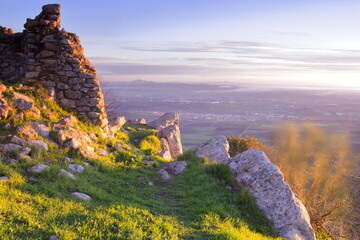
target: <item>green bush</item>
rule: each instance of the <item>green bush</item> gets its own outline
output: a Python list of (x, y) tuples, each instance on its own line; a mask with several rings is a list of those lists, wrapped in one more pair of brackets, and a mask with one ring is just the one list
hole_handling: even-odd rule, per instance
[(129, 142), (129, 136), (124, 133), (120, 131), (119, 131), (115, 133), (115, 138), (122, 142), (126, 143)]
[(241, 153), (250, 149), (258, 150), (262, 150), (266, 152), (270, 152), (271, 150), (270, 148), (264, 145), (256, 139), (257, 138), (247, 136), (243, 138), (239, 136), (228, 136), (227, 139), (229, 143), (230, 148), (229, 149), (229, 153), (231, 157), (233, 157), (240, 153)]
[(155, 155), (161, 152), (162, 148), (162, 144), (160, 140), (156, 136), (152, 135), (145, 137), (141, 142), (140, 141), (139, 148), (145, 152), (145, 154), (150, 155)]

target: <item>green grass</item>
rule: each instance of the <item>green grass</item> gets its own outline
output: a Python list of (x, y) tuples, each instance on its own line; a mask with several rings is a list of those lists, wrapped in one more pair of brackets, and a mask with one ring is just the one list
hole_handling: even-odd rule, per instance
[[(6, 183), (0, 183), (0, 239), (45, 239), (52, 235), (56, 235), (62, 239), (220, 239), (273, 239), (274, 234), (267, 220), (257, 209), (251, 197), (245, 191), (233, 192), (225, 188), (228, 180), (220, 178), (220, 174), (214, 175), (202, 161), (191, 153), (187, 151), (181, 158), (188, 161), (189, 167), (179, 176), (167, 182), (160, 180), (156, 171), (160, 168), (143, 165), (137, 168), (129, 168), (105, 165), (100, 161), (90, 161), (91, 165), (81, 174), (77, 174), (75, 181), (57, 174), (60, 168), (68, 168), (66, 163), (52, 161), (48, 164), (52, 167), (50, 171), (39, 174), (30, 174), (21, 170), (37, 163), (23, 161), (14, 168), (0, 163), (0, 174), (10, 176), (11, 181)], [(69, 194), (75, 191), (86, 193), (92, 197), (92, 201), (86, 202), (75, 199)], [(74, 157), (76, 163), (81, 163), (83, 159)], [(147, 185), (149, 181), (154, 182), (154, 186)], [(34, 176), (37, 180), (28, 180)], [(60, 153), (56, 157), (62, 157)]]

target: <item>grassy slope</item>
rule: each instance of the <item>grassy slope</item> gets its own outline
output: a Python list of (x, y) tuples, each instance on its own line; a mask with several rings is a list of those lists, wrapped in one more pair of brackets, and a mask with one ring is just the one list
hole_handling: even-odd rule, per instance
[[(0, 176), (10, 176), (10, 182), (0, 182), (0, 239), (46, 239), (53, 234), (63, 239), (274, 239), (275, 235), (265, 217), (260, 213), (247, 191), (231, 191), (225, 187), (234, 183), (222, 170), (224, 166), (208, 166), (189, 151), (180, 158), (187, 161), (189, 166), (182, 174), (169, 181), (161, 180), (157, 172), (163, 162), (157, 158), (149, 159), (156, 161), (154, 166), (145, 165), (142, 161), (144, 155), (142, 151), (134, 147), (145, 137), (155, 133), (151, 130), (140, 132), (133, 130), (127, 135), (118, 133), (118, 139), (99, 139), (98, 144), (104, 148), (113, 149), (113, 143), (129, 139), (129, 145), (123, 144), (124, 152), (114, 152), (108, 157), (90, 161), (90, 166), (81, 174), (77, 174), (75, 181), (58, 174), (59, 168), (67, 169), (67, 163), (59, 161), (65, 156), (73, 158), (76, 163), (81, 164), (87, 160), (68, 149), (61, 149), (51, 146), (48, 153), (37, 154), (32, 161), (21, 159), (18, 165), (9, 166), (0, 161)], [(41, 108), (41, 94), (34, 91), (23, 91), (23, 93), (36, 98), (36, 104), (43, 113), (40, 119), (27, 118), (26, 120), (42, 120), (49, 124), (69, 114), (51, 101), (45, 101), (46, 110)], [(51, 166), (51, 170), (40, 174), (31, 174), (24, 171), (30, 166), (44, 162)], [(92, 197), (92, 201), (88, 202), (75, 199), (70, 194), (75, 191), (86, 193)], [(96, 127), (80, 122), (78, 127), (84, 130), (99, 133)], [(0, 125), (10, 121), (15, 125), (26, 125), (26, 121), (17, 122), (11, 114), (8, 119), (1, 121)], [(7, 135), (16, 129), (0, 131), (0, 135)], [(51, 120), (47, 115), (50, 111), (55, 112)], [(3, 161), (10, 156), (0, 156)], [(155, 186), (149, 185), (150, 180)]]

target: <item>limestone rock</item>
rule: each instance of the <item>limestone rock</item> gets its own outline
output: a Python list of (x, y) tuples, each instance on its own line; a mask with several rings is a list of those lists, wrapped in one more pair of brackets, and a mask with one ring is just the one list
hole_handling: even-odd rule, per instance
[(178, 126), (179, 126), (179, 116), (177, 113), (173, 112), (169, 112), (167, 113), (166, 113), (157, 119), (147, 124), (149, 126), (157, 130), (160, 130), (174, 124)]
[(43, 137), (48, 137), (50, 133), (50, 129), (49, 128), (44, 122), (40, 121), (35, 121), (37, 122), (33, 122), (32, 125), (34, 129), (37, 133), (38, 134)]
[(171, 178), (171, 177), (165, 169), (161, 169), (157, 172), (160, 174), (161, 179), (166, 180), (170, 180)]
[(35, 131), (33, 127), (29, 126), (21, 126), (17, 128), (17, 135), (21, 137), (22, 139), (27, 140), (33, 140), (37, 138), (38, 136), (37, 132)]
[(126, 123), (126, 120), (124, 116), (118, 116), (118, 117), (109, 121), (109, 127), (110, 135), (113, 136), (114, 136), (114, 134), (120, 130), (122, 126)]
[(73, 175), (73, 174), (69, 172), (64, 169), (60, 169), (59, 172), (59, 174), (63, 175), (74, 180), (77, 178)]
[(128, 120), (129, 123), (142, 124), (146, 125), (144, 124), (146, 124), (146, 120), (143, 118), (139, 118), (141, 119), (134, 119)]
[(34, 100), (29, 97), (16, 92), (14, 92), (14, 96), (13, 103), (15, 107), (21, 110), (29, 110), (33, 108), (34, 106)]
[(80, 173), (84, 172), (84, 167), (80, 165), (74, 164), (69, 164), (68, 167), (69, 170), (75, 173)]
[(195, 149), (195, 154), (199, 157), (206, 157), (210, 160), (217, 162), (221, 162), (226, 163), (230, 157), (228, 152), (229, 150), (229, 144), (225, 136), (218, 136), (213, 138), (212, 138)]
[(50, 167), (47, 165), (42, 164), (38, 164), (38, 165), (33, 166), (27, 169), (28, 172), (40, 173), (44, 171), (50, 170)]
[(184, 161), (175, 161), (170, 163), (169, 164), (167, 169), (173, 174), (176, 175), (178, 175), (184, 171), (187, 166), (187, 163)]
[(48, 145), (48, 144), (40, 140), (30, 140), (29, 143), (30, 146), (33, 146), (40, 149), (45, 149), (47, 151), (49, 150)]
[(25, 147), (21, 149), (19, 153), (20, 154), (28, 155), (31, 151), (31, 148), (27, 147)]
[(49, 237), (49, 240), (61, 240), (55, 235), (53, 235)]
[(56, 131), (62, 129), (68, 128), (71, 127), (75, 127), (73, 126), (77, 123), (77, 119), (74, 116), (70, 115), (62, 119), (56, 123), (53, 124), (53, 130)]
[(109, 152), (103, 149), (99, 148), (98, 151), (99, 155), (102, 156), (108, 156), (109, 154)]
[(5, 162), (7, 165), (14, 165), (18, 164), (18, 161), (12, 158), (7, 159)]
[(23, 148), (21, 147), (23, 146), (21, 146), (17, 144), (11, 143), (7, 143), (9, 144), (0, 144), (0, 151), (4, 153), (8, 153), (17, 151)]
[(91, 199), (92, 198), (88, 195), (83, 193), (77, 192), (73, 192), (71, 195), (76, 198), (87, 201), (90, 201)]
[(1, 176), (0, 178), (0, 182), (6, 182), (10, 181), (10, 178), (6, 176)]
[[(12, 109), (8, 104), (5, 99), (4, 99), (0, 97), (0, 119), (6, 119), (10, 111), (12, 111)], [(1, 97), (1, 93), (0, 91), (0, 95)]]
[(180, 130), (178, 126), (174, 124), (173, 124), (159, 131), (158, 134), (161, 138), (165, 138), (167, 140), (170, 150), (171, 156), (174, 160), (175, 159), (180, 155), (184, 152), (183, 151), (181, 141)]
[(292, 240), (294, 239), (305, 240), (315, 240), (315, 235), (310, 223), (309, 215), (304, 206), (291, 190), (289, 186), (285, 183), (283, 175), (277, 167), (271, 163), (265, 154), (261, 151), (256, 151), (251, 149), (247, 151), (239, 154), (230, 160), (229, 166), (239, 184), (247, 188), (253, 195), (258, 206), (273, 223), (275, 228), (283, 238)]
[(172, 160), (171, 151), (170, 153), (170, 148), (169, 144), (165, 138), (163, 138), (159, 139), (161, 140), (162, 146), (162, 150), (159, 154), (159, 156), (163, 158), (168, 160)]

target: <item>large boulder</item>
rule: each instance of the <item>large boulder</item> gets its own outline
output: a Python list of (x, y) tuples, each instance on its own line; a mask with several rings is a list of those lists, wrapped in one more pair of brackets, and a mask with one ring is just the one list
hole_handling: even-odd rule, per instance
[(170, 113), (166, 113), (157, 119), (147, 124), (149, 126), (157, 130), (160, 130), (174, 124), (178, 126), (179, 126), (179, 116), (177, 113), (173, 112), (168, 112)]
[(281, 171), (273, 164), (269, 160), (263, 151), (257, 151), (250, 149), (230, 159), (229, 167), (235, 176), (237, 183), (248, 189), (254, 197), (258, 206), (273, 223), (274, 227), (283, 238), (290, 240), (315, 240), (315, 235), (310, 223), (310, 219), (305, 207), (285, 182)]
[(110, 135), (113, 137), (115, 133), (119, 131), (121, 128), (126, 122), (126, 120), (124, 116), (118, 116), (118, 117), (109, 121), (109, 127)]
[(181, 143), (180, 128), (176, 125), (174, 124), (160, 130), (158, 133), (158, 135), (162, 138), (166, 139), (166, 140), (168, 143), (170, 149), (170, 153), (172, 158), (175, 159), (180, 155), (183, 153), (182, 145)]
[(217, 162), (222, 162), (226, 163), (228, 160), (230, 156), (228, 152), (229, 150), (229, 144), (225, 136), (218, 136), (213, 138), (199, 146), (195, 149), (195, 154), (199, 157), (207, 157), (209, 160)]
[(163, 138), (159, 139), (161, 140), (162, 146), (162, 150), (159, 154), (159, 156), (163, 158), (168, 160), (172, 160), (171, 151), (170, 153), (170, 148), (169, 144), (165, 138)]

